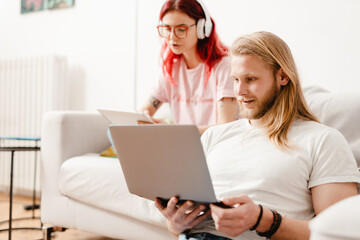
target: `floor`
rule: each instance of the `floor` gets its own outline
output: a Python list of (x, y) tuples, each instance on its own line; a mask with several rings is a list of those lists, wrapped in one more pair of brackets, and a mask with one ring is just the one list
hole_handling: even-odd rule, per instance
[[(31, 204), (33, 199), (30, 197), (18, 196), (14, 196), (12, 218), (20, 218), (29, 217), (30, 219), (15, 221), (12, 222), (12, 227), (32, 227), (39, 228), (41, 224), (39, 219), (32, 219), (32, 211), (28, 211), (24, 210), (24, 205)], [(53, 233), (52, 238), (54, 240), (113, 240), (113, 239), (100, 236), (94, 234), (81, 231), (73, 229), (68, 229), (64, 232), (59, 232)], [(8, 220), (9, 214), (9, 195), (2, 192), (0, 192), (0, 229), (8, 228), (8, 222), (4, 223), (2, 222)], [(43, 239), (42, 231), (38, 230), (16, 230), (12, 232), (12, 240), (36, 240)], [(6, 231), (4, 232), (0, 232), (0, 240), (8, 240), (8, 232)], [(34, 214), (35, 218), (40, 216), (40, 210), (35, 210)], [(37, 199), (37, 203), (40, 201)]]

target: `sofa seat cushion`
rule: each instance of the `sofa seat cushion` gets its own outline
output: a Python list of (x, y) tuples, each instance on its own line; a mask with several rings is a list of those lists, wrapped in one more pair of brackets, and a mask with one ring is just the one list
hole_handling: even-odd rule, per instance
[(66, 160), (62, 165), (60, 171), (59, 188), (61, 193), (71, 198), (86, 204), (109, 211), (125, 215), (147, 222), (161, 226), (166, 226), (166, 220), (156, 208), (153, 201), (148, 200), (129, 193), (118, 158), (99, 157), (99, 154), (93, 153), (84, 155), (75, 157)]

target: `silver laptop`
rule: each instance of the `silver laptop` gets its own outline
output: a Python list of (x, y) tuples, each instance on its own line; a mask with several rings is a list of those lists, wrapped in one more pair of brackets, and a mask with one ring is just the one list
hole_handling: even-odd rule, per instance
[(130, 193), (152, 200), (158, 197), (166, 200), (174, 196), (178, 196), (180, 200), (191, 200), (204, 204), (216, 202), (216, 198), (211, 180), (197, 127), (193, 125), (114, 125), (109, 128), (125, 178)]

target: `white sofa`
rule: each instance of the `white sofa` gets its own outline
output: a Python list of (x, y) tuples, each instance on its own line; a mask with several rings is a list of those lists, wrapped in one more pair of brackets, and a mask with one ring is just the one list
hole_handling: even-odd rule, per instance
[(108, 123), (103, 117), (96, 113), (76, 112), (50, 112), (44, 115), (42, 133), (41, 195), (41, 219), (44, 224), (50, 224), (57, 227), (74, 228), (113, 238), (124, 239), (138, 239), (144, 240), (149, 239), (166, 240), (175, 238), (167, 230), (164, 218), (157, 210), (151, 201), (132, 195), (128, 192), (118, 159), (98, 156), (100, 152), (110, 145), (106, 134)]
[[(74, 228), (114, 238), (125, 239), (158, 240), (175, 238), (166, 230), (166, 222), (164, 218), (156, 209), (153, 202), (130, 194), (127, 189), (119, 162), (116, 158), (99, 157), (99, 153), (110, 145), (106, 134), (108, 125), (107, 121), (97, 113), (79, 112), (49, 112), (44, 116), (42, 128), (41, 201), (41, 218), (43, 223), (66, 228)], [(358, 93), (337, 94), (329, 92), (317, 87), (304, 88), (305, 97), (314, 113), (323, 122), (340, 130), (348, 140), (359, 165), (360, 161), (360, 129), (358, 124), (360, 117), (360, 97)]]

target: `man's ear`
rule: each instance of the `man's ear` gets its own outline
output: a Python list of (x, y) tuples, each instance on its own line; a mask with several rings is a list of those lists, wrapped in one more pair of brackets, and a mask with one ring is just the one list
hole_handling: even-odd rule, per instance
[(278, 73), (280, 77), (280, 85), (282, 86), (286, 86), (290, 80), (290, 79), (286, 73), (284, 72), (282, 68), (281, 67), (278, 71)]

